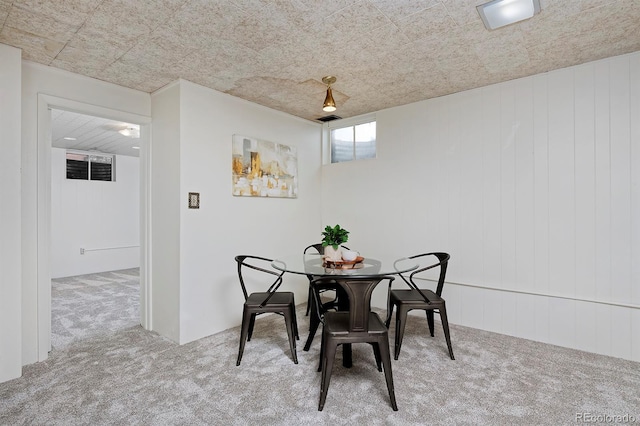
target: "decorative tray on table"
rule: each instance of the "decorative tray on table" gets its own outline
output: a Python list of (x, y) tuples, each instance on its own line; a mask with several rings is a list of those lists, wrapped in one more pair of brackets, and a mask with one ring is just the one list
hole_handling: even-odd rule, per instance
[(355, 260), (349, 261), (344, 260), (336, 261), (330, 260), (325, 258), (323, 261), (323, 267), (327, 268), (340, 269), (358, 269), (363, 267), (363, 263), (364, 257), (358, 256)]

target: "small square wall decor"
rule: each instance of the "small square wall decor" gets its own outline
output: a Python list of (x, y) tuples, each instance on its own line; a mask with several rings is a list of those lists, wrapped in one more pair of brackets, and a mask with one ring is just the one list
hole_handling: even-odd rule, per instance
[(295, 147), (238, 135), (233, 135), (232, 148), (232, 192), (234, 196), (297, 198), (297, 152)]

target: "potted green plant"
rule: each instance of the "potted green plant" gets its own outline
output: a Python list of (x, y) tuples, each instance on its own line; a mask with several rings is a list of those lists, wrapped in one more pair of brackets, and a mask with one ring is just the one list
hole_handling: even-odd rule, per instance
[(342, 259), (341, 244), (346, 243), (348, 239), (349, 232), (338, 224), (333, 227), (327, 225), (322, 233), (322, 246), (325, 248), (324, 253), (326, 259), (334, 261), (339, 261)]

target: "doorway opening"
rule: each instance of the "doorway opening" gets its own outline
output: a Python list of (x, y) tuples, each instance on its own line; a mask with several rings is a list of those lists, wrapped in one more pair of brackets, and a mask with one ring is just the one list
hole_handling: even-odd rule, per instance
[[(38, 319), (37, 330), (39, 362), (45, 360), (52, 347), (52, 279), (73, 276), (85, 276), (103, 271), (117, 271), (114, 281), (136, 281), (134, 292), (138, 292), (139, 308), (137, 323), (149, 330), (151, 322), (149, 266), (150, 262), (149, 243), (149, 187), (150, 183), (149, 151), (150, 117), (78, 102), (43, 94), (38, 94), (38, 242), (37, 299)], [(67, 158), (77, 161), (97, 162), (95, 169), (102, 178), (76, 179), (67, 179)], [(124, 191), (125, 195), (114, 196), (115, 189), (134, 168), (136, 177), (135, 191)], [(138, 156), (129, 156), (116, 152), (116, 136), (110, 141), (109, 134), (118, 133), (120, 139), (127, 141), (129, 153), (135, 152)], [(100, 312), (85, 312), (76, 325), (92, 318), (101, 321)], [(69, 341), (86, 333), (76, 328), (77, 337), (67, 331), (65, 338)], [(119, 232), (117, 224), (105, 225), (107, 216), (122, 227)], [(140, 138), (131, 138), (126, 133), (135, 129)], [(118, 198), (125, 200), (127, 208), (118, 208)], [(122, 262), (123, 258), (135, 258), (137, 264)], [(66, 126), (57, 126), (56, 119), (67, 120)], [(103, 159), (113, 154), (113, 164), (108, 166), (109, 160)], [(95, 200), (102, 200), (102, 205), (93, 205)], [(67, 320), (71, 330), (76, 326)], [(110, 180), (107, 169), (114, 174)], [(94, 324), (85, 329), (97, 328)], [(89, 278), (89, 284), (97, 285)], [(75, 134), (70, 132), (75, 126)], [(74, 154), (68, 157), (67, 152)]]
[(51, 350), (60, 349), (76, 341), (138, 325), (139, 320), (140, 212), (140, 125), (61, 109), (51, 108), (51, 117), (51, 312)]

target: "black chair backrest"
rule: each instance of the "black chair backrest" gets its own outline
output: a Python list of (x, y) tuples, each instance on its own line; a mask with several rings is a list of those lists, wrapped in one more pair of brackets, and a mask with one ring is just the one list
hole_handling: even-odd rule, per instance
[(418, 290), (427, 303), (431, 302), (429, 300), (419, 288), (413, 279), (415, 275), (440, 266), (440, 272), (435, 293), (440, 297), (441, 297), (446, 275), (447, 268), (450, 257), (449, 253), (439, 252), (429, 252), (431, 253), (426, 253), (410, 256), (409, 259), (414, 259), (429, 256), (435, 256), (438, 260), (437, 262), (425, 267), (419, 268), (411, 272), (408, 280), (402, 275), (399, 276), (412, 288)]
[[(369, 316), (371, 309), (371, 297), (374, 289), (382, 280), (389, 280), (389, 285), (395, 278), (391, 276), (380, 276), (364, 277), (355, 276), (353, 277), (341, 277), (337, 279), (334, 277), (322, 277), (312, 280), (311, 285), (320, 284), (324, 282), (337, 282), (344, 290), (348, 296), (349, 304), (349, 332), (368, 332), (369, 322)], [(319, 296), (314, 291), (314, 298)]]
[[(324, 248), (322, 244), (323, 243), (317, 243), (308, 246), (304, 249), (303, 254), (305, 254), (312, 249), (314, 249), (319, 254), (324, 254)], [(340, 246), (344, 248), (344, 249), (349, 250), (351, 250), (349, 248), (343, 245)]]
[(281, 285), (284, 272), (277, 272), (273, 269), (266, 269), (266, 267), (270, 265), (273, 260), (268, 258), (258, 256), (246, 255), (239, 255), (234, 257), (236, 258), (238, 275), (245, 301), (248, 299), (249, 295), (246, 288), (245, 279), (243, 275), (243, 268), (249, 268), (254, 270), (272, 275), (277, 277), (275, 280), (266, 291), (268, 295), (265, 300), (260, 305), (264, 306), (279, 287)]
[(316, 243), (318, 244), (313, 244), (306, 247), (303, 252), (305, 255), (309, 250), (314, 249), (319, 254), (323, 254), (324, 252), (324, 248), (321, 243)]

